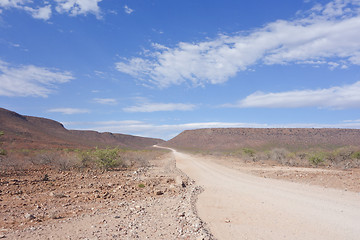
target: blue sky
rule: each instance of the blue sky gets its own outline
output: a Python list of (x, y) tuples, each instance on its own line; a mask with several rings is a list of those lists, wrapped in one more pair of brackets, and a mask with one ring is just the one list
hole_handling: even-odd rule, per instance
[(87, 129), (169, 139), (184, 130), (208, 127), (319, 127), (360, 128), (360, 0), (317, 1), (313, 0), (264, 0), (248, 1), (224, 0), (220, 1), (166, 0), (0, 0), (0, 106), (22, 114), (50, 118), (61, 122), (69, 129)]

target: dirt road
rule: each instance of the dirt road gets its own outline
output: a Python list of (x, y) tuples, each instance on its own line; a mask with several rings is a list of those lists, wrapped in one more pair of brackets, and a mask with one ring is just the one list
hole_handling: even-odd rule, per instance
[(217, 239), (327, 239), (359, 239), (360, 233), (360, 193), (331, 189), (253, 176), (218, 164), (208, 159), (174, 151), (177, 167), (204, 188), (204, 192), (199, 195), (197, 206), (199, 216), (205, 221), (212, 232)]

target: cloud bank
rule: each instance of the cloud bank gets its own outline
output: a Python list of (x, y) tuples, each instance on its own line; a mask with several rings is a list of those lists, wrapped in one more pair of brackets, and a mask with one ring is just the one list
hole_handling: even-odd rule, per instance
[(10, 64), (0, 60), (0, 81), (1, 85), (0, 90), (0, 96), (6, 96), (13, 97), (17, 96), (24, 97), (30, 96), (39, 97), (46, 97), (53, 92), (54, 88), (56, 88), (56, 84), (59, 84), (68, 82), (74, 78), (70, 72), (64, 71), (63, 72), (55, 69), (50, 69), (31, 65), (11, 66)]
[(126, 120), (128, 121), (116, 121), (94, 122), (68, 122), (63, 124), (69, 128), (73, 128), (85, 130), (89, 130), (89, 129), (101, 132), (123, 133), (148, 137), (154, 137), (161, 138), (165, 140), (171, 139), (183, 131), (188, 130), (204, 128), (354, 128), (360, 128), (360, 122), (345, 122), (330, 124), (307, 123), (281, 124), (270, 124), (252, 123), (230, 122), (202, 122), (194, 123), (172, 124), (167, 124), (159, 125), (138, 121)]
[(318, 4), (308, 11), (303, 13), (294, 20), (280, 20), (266, 24), (265, 26), (247, 33), (239, 33), (232, 35), (221, 35), (215, 39), (196, 43), (179, 42), (175, 47), (168, 47), (153, 43), (152, 49), (144, 51), (139, 57), (126, 58), (115, 64), (117, 70), (133, 77), (150, 83), (161, 88), (188, 82), (195, 86), (224, 83), (241, 71), (246, 71), (257, 65), (290, 64), (321, 64), (326, 65), (333, 69), (337, 67), (344, 68), (353, 65), (360, 65), (360, 6), (360, 0), (334, 0), (325, 5)]
[(326, 108), (335, 109), (356, 108), (360, 108), (360, 81), (359, 81), (351, 85), (333, 87), (324, 89), (312, 90), (299, 90), (275, 93), (267, 93), (257, 92), (246, 97), (245, 99), (241, 100), (236, 104), (224, 105), (228, 107), (249, 108), (292, 108), (309, 107)]

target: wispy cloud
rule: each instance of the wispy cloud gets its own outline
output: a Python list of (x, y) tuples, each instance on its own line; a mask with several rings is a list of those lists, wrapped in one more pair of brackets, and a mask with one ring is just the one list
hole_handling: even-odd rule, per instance
[(35, 66), (31, 65), (11, 66), (10, 64), (0, 60), (0, 80), (1, 84), (0, 91), (0, 95), (13, 97), (14, 96), (19, 96), (24, 97), (28, 96), (43, 97), (47, 97), (51, 92), (52, 94), (54, 88), (56, 88), (56, 84), (65, 83), (73, 79), (74, 78), (70, 72), (64, 71), (60, 71), (56, 69), (52, 69), (40, 67)]
[(190, 111), (195, 109), (197, 105), (192, 104), (176, 103), (154, 103), (144, 102), (137, 104), (137, 105), (124, 108), (122, 109), (126, 112), (149, 112), (168, 111)]
[(356, 108), (360, 108), (360, 81), (350, 85), (333, 87), (329, 88), (313, 90), (298, 90), (274, 93), (269, 93), (257, 92), (248, 96), (244, 99), (235, 104), (223, 105), (226, 107), (251, 108), (296, 108), (307, 107), (328, 108), (335, 109)]
[(142, 121), (134, 120), (109, 120), (111, 121), (106, 121), (88, 122), (62, 122), (65, 124), (69, 126), (77, 126), (81, 125), (86, 126), (106, 126), (123, 125), (127, 125), (140, 124), (144, 123)]
[(93, 100), (97, 103), (101, 104), (110, 105), (115, 105), (117, 104), (117, 100), (112, 98), (94, 98)]
[(342, 122), (347, 123), (351, 123), (349, 124), (353, 123), (357, 123), (360, 124), (360, 119), (355, 119), (357, 120), (345, 120)]
[(70, 108), (52, 108), (54, 109), (49, 109), (48, 112), (60, 113), (63, 114), (68, 115), (77, 114), (90, 113), (90, 110), (86, 109)]
[(125, 13), (129, 14), (129, 15), (133, 13), (134, 11), (134, 10), (130, 8), (126, 5), (125, 4), (124, 9)]
[(360, 17), (360, 2), (356, 0), (335, 0), (325, 5), (317, 5), (309, 11), (303, 13), (293, 20), (280, 20), (269, 23), (263, 27), (247, 33), (242, 32), (232, 35), (221, 35), (215, 39), (196, 43), (179, 42), (176, 47), (168, 47), (154, 44), (152, 50), (147, 50), (138, 57), (128, 58), (116, 63), (117, 70), (142, 80), (147, 81), (159, 87), (167, 87), (173, 84), (179, 84), (189, 81), (195, 86), (207, 84), (217, 84), (225, 82), (239, 72), (249, 70), (254, 66), (264, 64), (268, 65), (277, 64), (304, 64), (319, 63), (328, 64), (330, 68), (345, 68), (350, 65), (360, 65)]

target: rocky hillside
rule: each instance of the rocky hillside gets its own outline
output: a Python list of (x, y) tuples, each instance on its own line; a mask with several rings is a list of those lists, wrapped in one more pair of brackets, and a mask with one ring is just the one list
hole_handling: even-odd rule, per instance
[(293, 149), (314, 148), (318, 147), (329, 148), (345, 146), (360, 146), (360, 129), (326, 129), (292, 128), (233, 128), (216, 128), (210, 129), (187, 130), (162, 145), (185, 150), (231, 150), (241, 148), (269, 149), (276, 147), (283, 147)]
[(141, 137), (122, 134), (104, 133), (93, 131), (68, 130), (60, 123), (53, 120), (43, 118), (21, 115), (12, 111), (0, 108), (0, 131), (5, 132), (2, 137), (3, 147), (7, 149), (19, 148), (66, 148), (89, 147), (99, 146), (100, 147), (108, 146), (130, 148), (136, 149), (148, 147), (163, 142), (163, 140), (159, 139)]

